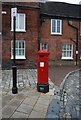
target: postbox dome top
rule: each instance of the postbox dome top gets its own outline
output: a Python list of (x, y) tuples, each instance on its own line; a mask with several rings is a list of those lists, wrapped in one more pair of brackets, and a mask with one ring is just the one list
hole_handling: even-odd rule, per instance
[(43, 50), (39, 50), (38, 53), (40, 55), (49, 55), (49, 51)]

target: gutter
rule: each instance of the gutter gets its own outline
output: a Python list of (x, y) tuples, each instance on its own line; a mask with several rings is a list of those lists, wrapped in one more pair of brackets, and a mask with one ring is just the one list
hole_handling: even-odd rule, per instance
[[(41, 38), (41, 30), (40, 17), (40, 8), (38, 11), (38, 52), (40, 50), (40, 46)], [(39, 9), (40, 7), (40, 2), (39, 4)]]
[(57, 15), (45, 13), (42, 14), (41, 12), (40, 16), (44, 18), (50, 18), (63, 19), (68, 19), (72, 20), (70, 19), (75, 20), (73, 19), (77, 20), (80, 20), (81, 22), (81, 17), (69, 16), (61, 15)]
[[(33, 9), (31, 8), (36, 9), (40, 9), (40, 7), (38, 6), (27, 5), (23, 5), (19, 4), (16, 3), (16, 7), (21, 7), (23, 9)], [(13, 3), (7, 3), (9, 2), (5, 3), (2, 2), (2, 5), (6, 6), (5, 7), (9, 6), (13, 6)]]

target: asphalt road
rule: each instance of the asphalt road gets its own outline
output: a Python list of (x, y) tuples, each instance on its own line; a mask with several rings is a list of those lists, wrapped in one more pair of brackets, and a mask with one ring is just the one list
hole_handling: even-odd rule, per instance
[(65, 77), (68, 73), (73, 71), (77, 69), (79, 69), (79, 67), (77, 66), (50, 66), (49, 69), (49, 77), (56, 86), (59, 86)]

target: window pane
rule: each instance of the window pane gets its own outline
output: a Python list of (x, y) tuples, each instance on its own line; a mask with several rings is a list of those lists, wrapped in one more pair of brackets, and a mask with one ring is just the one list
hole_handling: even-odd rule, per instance
[(19, 29), (24, 29), (24, 15), (23, 14), (19, 14)]
[(60, 27), (60, 20), (57, 20), (57, 27)]
[(12, 50), (13, 48), (13, 41), (11, 42), (12, 46)]
[(24, 54), (24, 41), (19, 41), (19, 55), (23, 56)]
[(23, 57), (24, 53), (24, 49), (21, 50), (21, 54)]
[(60, 20), (57, 20), (57, 33), (60, 33)]
[(19, 48), (22, 48), (22, 42), (20, 40), (19, 44)]
[(16, 20), (16, 29), (18, 29), (18, 15), (17, 13)]
[(16, 57), (18, 54), (18, 49), (16, 49)]
[(67, 57), (70, 57), (70, 53), (71, 52), (67, 51)]
[(24, 48), (22, 51), (22, 55), (24, 55)]
[(19, 49), (19, 55), (21, 55), (21, 49)]
[(66, 51), (63, 51), (62, 53), (62, 57), (66, 57)]
[(70, 50), (68, 53), (68, 57), (72, 57), (72, 52)]
[(52, 32), (55, 32), (56, 30), (56, 20), (52, 20)]
[(57, 33), (60, 33), (60, 27), (57, 27)]
[(12, 49), (12, 56), (13, 54), (13, 47)]
[(66, 44), (62, 45), (62, 50), (66, 50), (66, 45), (64, 45)]
[(24, 48), (24, 40), (22, 43), (22, 48)]
[(67, 45), (67, 50), (70, 50), (70, 45)]
[(70, 45), (70, 50), (72, 50), (72, 45)]
[(18, 48), (18, 41), (16, 41), (16, 48)]

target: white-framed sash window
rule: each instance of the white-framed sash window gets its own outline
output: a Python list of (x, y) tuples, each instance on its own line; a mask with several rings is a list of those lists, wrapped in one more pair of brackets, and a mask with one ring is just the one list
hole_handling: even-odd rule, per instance
[(73, 59), (73, 44), (63, 44), (62, 47), (62, 59)]
[[(26, 23), (25, 17), (26, 15), (21, 13), (17, 13), (16, 18), (16, 31), (21, 32), (26, 32), (25, 27), (25, 21)], [(11, 31), (13, 31), (13, 25), (14, 21), (13, 20), (13, 16), (11, 16)]]
[[(16, 40), (15, 51), (15, 55), (16, 59), (26, 59), (25, 54), (25, 41), (23, 40)], [(11, 42), (11, 59), (13, 59), (13, 39)]]
[(58, 19), (51, 19), (51, 34), (62, 35), (62, 20)]

